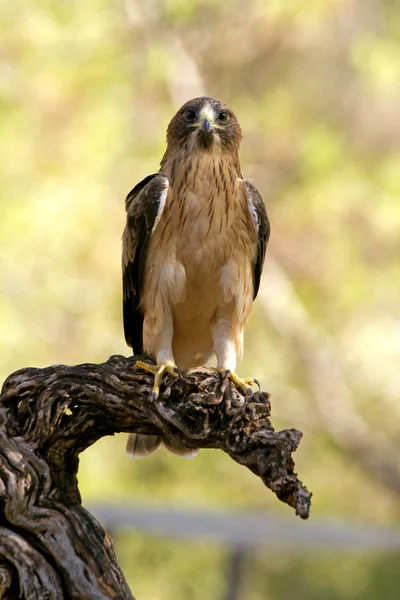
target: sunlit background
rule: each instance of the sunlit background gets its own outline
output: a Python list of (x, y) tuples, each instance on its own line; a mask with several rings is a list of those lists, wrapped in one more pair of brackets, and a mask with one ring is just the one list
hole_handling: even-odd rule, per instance
[[(400, 521), (400, 12), (397, 0), (85, 0), (0, 0), (0, 291), (0, 380), (19, 368), (60, 363), (103, 362), (112, 354), (129, 354), (122, 329), (120, 255), (125, 195), (140, 179), (157, 170), (165, 145), (165, 128), (178, 107), (191, 97), (206, 94), (225, 100), (237, 114), (244, 133), (241, 154), (243, 175), (254, 179), (266, 203), (273, 226), (261, 291), (246, 331), (244, 360), (238, 373), (255, 376), (272, 395), (274, 425), (300, 428), (305, 434), (295, 459), (300, 476), (313, 492), (312, 521), (383, 527)], [(194, 461), (184, 461), (161, 450), (144, 461), (132, 462), (124, 454), (125, 435), (102, 440), (82, 454), (79, 480), (85, 506), (100, 502), (191, 510), (253, 513), (296, 520), (293, 510), (283, 505), (252, 475), (218, 451), (202, 451)], [(328, 543), (317, 549), (276, 547), (266, 539), (264, 546), (246, 552), (241, 564), (240, 596), (242, 600), (398, 599), (400, 586), (400, 551), (340, 549)], [(124, 528), (113, 531), (118, 559), (137, 600), (220, 600), (227, 598), (232, 549), (218, 540), (180, 539)]]

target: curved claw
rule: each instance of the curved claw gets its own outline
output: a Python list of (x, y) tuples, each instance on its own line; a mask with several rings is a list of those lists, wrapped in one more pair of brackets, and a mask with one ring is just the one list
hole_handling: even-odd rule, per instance
[(182, 381), (183, 379), (183, 375), (181, 370), (176, 366), (175, 367), (173, 370), (177, 377), (179, 377)]
[(240, 378), (232, 371), (228, 369), (220, 368), (218, 370), (224, 378), (228, 378), (246, 395), (252, 398), (253, 394), (252, 385), (256, 384), (260, 390), (260, 385), (259, 381), (253, 378)]

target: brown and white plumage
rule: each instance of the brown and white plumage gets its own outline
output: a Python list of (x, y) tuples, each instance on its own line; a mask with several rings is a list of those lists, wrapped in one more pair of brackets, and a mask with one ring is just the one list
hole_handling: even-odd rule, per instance
[[(249, 316), (253, 301), (257, 294), (269, 235), (269, 223), (264, 204), (255, 186), (242, 178), (238, 154), (242, 134), (237, 119), (227, 106), (212, 98), (204, 97), (191, 100), (182, 107), (171, 121), (167, 133), (167, 148), (158, 173), (148, 176), (131, 191), (126, 199), (127, 221), (123, 236), (123, 310), (126, 341), (136, 354), (146, 353), (156, 360), (158, 368), (155, 384), (156, 395), (163, 373), (167, 371), (173, 373), (176, 366), (183, 370), (203, 364), (215, 353), (217, 357), (217, 368), (223, 371), (229, 370), (238, 384), (242, 383), (234, 374), (237, 357), (242, 350), (244, 325)], [(146, 440), (144, 436), (132, 434), (128, 445), (131, 455), (144, 455), (159, 445), (161, 439)], [(186, 453), (180, 448), (169, 448), (178, 453)]]

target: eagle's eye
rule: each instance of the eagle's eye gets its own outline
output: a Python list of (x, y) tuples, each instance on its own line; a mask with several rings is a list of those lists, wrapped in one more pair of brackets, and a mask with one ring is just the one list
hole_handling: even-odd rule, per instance
[(196, 112), (192, 109), (185, 109), (185, 111), (183, 113), (184, 118), (187, 123), (194, 123), (196, 120)]
[(228, 111), (224, 110), (218, 114), (218, 121), (223, 124), (228, 122), (230, 119), (230, 115)]

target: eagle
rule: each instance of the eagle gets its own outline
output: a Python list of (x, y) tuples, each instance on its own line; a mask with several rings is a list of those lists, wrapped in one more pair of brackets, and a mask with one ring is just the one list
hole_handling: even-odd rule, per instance
[[(157, 398), (165, 373), (178, 377), (183, 371), (203, 365), (216, 354), (217, 369), (248, 394), (255, 380), (251, 378), (240, 379), (235, 372), (237, 357), (242, 354), (244, 326), (258, 292), (270, 230), (266, 208), (255, 184), (242, 177), (238, 150), (243, 135), (237, 118), (227, 105), (212, 97), (199, 97), (186, 102), (171, 120), (167, 130), (167, 147), (158, 172), (146, 177), (131, 190), (126, 199), (127, 220), (123, 235), (122, 261), (123, 275), (123, 315), (125, 338), (135, 355), (147, 355), (155, 361), (156, 366), (139, 360), (134, 367), (154, 374), (153, 399)], [(129, 434), (127, 453), (136, 459), (145, 456), (163, 444), (177, 454), (190, 457), (198, 452), (194, 449), (174, 444), (157, 436)]]

